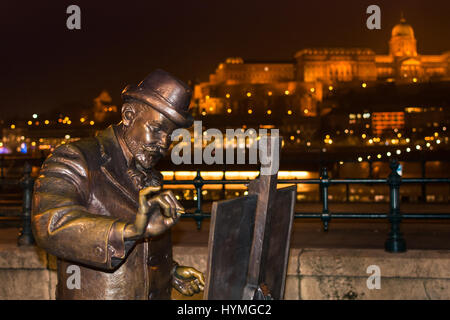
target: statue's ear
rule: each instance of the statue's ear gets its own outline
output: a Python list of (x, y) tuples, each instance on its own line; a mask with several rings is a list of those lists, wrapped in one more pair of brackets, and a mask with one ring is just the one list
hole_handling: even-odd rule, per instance
[(125, 126), (129, 126), (133, 121), (136, 115), (136, 111), (133, 105), (129, 103), (125, 103), (122, 107), (122, 121)]

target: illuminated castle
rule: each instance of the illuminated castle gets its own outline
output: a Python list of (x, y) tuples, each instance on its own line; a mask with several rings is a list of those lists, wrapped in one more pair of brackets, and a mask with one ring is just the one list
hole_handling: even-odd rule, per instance
[[(402, 17), (399, 23), (393, 27), (389, 44), (389, 55), (378, 55), (370, 48), (306, 48), (297, 52), (293, 61), (275, 62), (246, 62), (241, 57), (229, 58), (218, 66), (214, 74), (210, 75), (209, 81), (195, 85), (194, 100), (202, 114), (218, 114), (242, 112), (242, 99), (247, 99), (248, 104), (255, 104), (266, 106), (262, 112), (271, 113), (270, 106), (276, 96), (287, 98), (290, 110), (304, 116), (317, 116), (316, 104), (323, 99), (324, 95), (341, 85), (356, 85), (364, 88), (374, 82), (411, 82), (440, 81), (450, 79), (450, 50), (440, 55), (421, 55), (417, 53), (416, 41), (413, 28)], [(254, 113), (249, 105), (247, 112)], [(260, 98), (257, 102), (250, 99)]]

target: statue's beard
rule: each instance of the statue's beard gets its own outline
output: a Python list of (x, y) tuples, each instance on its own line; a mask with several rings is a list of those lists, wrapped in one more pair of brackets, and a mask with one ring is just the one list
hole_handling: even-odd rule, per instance
[(128, 147), (136, 162), (136, 164), (146, 170), (151, 168), (161, 159), (164, 154), (161, 148), (156, 146), (150, 150), (145, 149), (142, 145), (131, 139), (127, 139), (127, 136), (125, 135), (124, 139)]

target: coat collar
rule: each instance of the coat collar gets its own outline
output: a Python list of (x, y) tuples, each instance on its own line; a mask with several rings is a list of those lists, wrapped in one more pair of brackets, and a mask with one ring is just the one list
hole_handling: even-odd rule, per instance
[(138, 190), (134, 187), (133, 183), (127, 173), (128, 167), (128, 163), (121, 148), (117, 135), (118, 126), (114, 125), (109, 127), (97, 135), (96, 138), (99, 142), (102, 161), (101, 170), (112, 184), (117, 188), (129, 199), (137, 206), (138, 201)]

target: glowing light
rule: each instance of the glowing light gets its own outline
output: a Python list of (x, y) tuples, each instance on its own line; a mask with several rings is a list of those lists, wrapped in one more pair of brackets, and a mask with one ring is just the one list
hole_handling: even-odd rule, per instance
[(27, 147), (26, 143), (22, 142), (24, 143), (21, 143), (20, 148), (20, 152), (25, 154), (26, 152), (27, 154), (28, 149), (27, 151)]
[(311, 146), (311, 142), (308, 141), (307, 144), (308, 147)]
[(15, 129), (17, 127), (13, 124), (11, 124), (10, 128), (13, 129)]
[(307, 110), (306, 108), (304, 111), (305, 114), (308, 114), (309, 112), (308, 108)]
[(438, 139), (436, 141), (437, 144), (440, 144), (441, 141)]
[(33, 119), (39, 118), (38, 117), (38, 115), (36, 114), (34, 114), (32, 115)]
[(420, 145), (416, 145), (416, 149), (419, 150), (421, 149), (421, 146)]
[(268, 91), (268, 96), (272, 96), (273, 93), (270, 91)]
[(362, 162), (363, 158), (362, 160), (362, 157), (358, 157), (358, 162)]
[(418, 79), (414, 77), (413, 80), (414, 84), (415, 83), (419, 80)]
[(430, 147), (431, 145), (428, 141), (426, 144), (427, 147)]
[(251, 97), (252, 93), (251, 92), (247, 92), (246, 96), (247, 94), (247, 97)]
[(269, 115), (273, 112), (270, 110), (271, 109), (267, 110), (267, 114)]
[(90, 123), (90, 125), (94, 125), (95, 123), (95, 122), (91, 120)]
[(290, 136), (290, 140), (294, 140), (294, 136)]
[(366, 134), (362, 134), (362, 138), (364, 139), (368, 136)]
[(70, 139), (70, 135), (65, 135), (65, 139)]
[(377, 157), (379, 159), (383, 156), (380, 154), (378, 154)]
[(285, 90), (284, 94), (285, 92), (285, 95), (289, 95), (290, 94), (289, 90)]
[(87, 120), (83, 117), (81, 119), (80, 117), (80, 122), (83, 123)]
[(330, 85), (328, 88), (330, 92), (331, 91), (333, 90), (333, 86)]
[(408, 152), (412, 151), (411, 150), (411, 148), (407, 147), (406, 150)]
[(206, 95), (205, 99), (206, 98), (207, 101), (210, 97), (209, 95)]
[(292, 110), (289, 110), (287, 111), (288, 115), (292, 115)]
[(227, 110), (228, 113), (231, 113), (232, 111), (231, 107), (230, 109), (229, 107)]
[(45, 120), (44, 122), (47, 126), (49, 124), (49, 120)]
[(27, 123), (28, 125), (32, 125), (32, 121), (28, 121)]
[(370, 138), (368, 142), (370, 143), (368, 144), (370, 144), (374, 143), (373, 142), (372, 138), (371, 140)]
[(228, 92), (226, 95), (227, 100), (228, 99), (230, 98), (230, 94)]
[(248, 114), (252, 114), (253, 113), (252, 109), (248, 109)]
[(391, 152), (387, 152), (387, 156), (390, 157), (391, 156)]
[(396, 154), (399, 155), (401, 154), (401, 150), (397, 149), (399, 150), (396, 150)]
[(311, 89), (310, 87), (310, 92), (313, 93), (315, 92), (315, 88), (313, 86)]
[(366, 83), (362, 83), (361, 87), (362, 85), (362, 88), (366, 88), (367, 86), (367, 84)]

